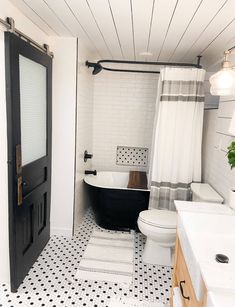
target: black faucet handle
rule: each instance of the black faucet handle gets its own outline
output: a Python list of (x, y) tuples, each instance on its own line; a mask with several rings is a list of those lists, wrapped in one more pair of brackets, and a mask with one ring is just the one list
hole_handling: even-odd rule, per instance
[(88, 174), (92, 174), (96, 176), (97, 175), (97, 171), (95, 170), (93, 171), (89, 170), (85, 170), (85, 174), (88, 175)]
[(84, 153), (84, 162), (87, 162), (87, 159), (92, 159), (93, 156), (94, 155), (87, 152), (89, 151), (85, 150)]

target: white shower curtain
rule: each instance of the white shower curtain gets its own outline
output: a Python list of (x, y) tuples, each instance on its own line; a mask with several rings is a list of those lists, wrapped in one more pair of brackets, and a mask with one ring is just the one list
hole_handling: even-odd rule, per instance
[(161, 70), (160, 79), (160, 83), (159, 107), (154, 136), (151, 178), (151, 190), (149, 207), (152, 208), (175, 210), (174, 200), (188, 200), (190, 196), (190, 183), (193, 181), (201, 181), (201, 152), (202, 132), (204, 103), (203, 84), (205, 73), (204, 69), (190, 68), (170, 68), (168, 67)]

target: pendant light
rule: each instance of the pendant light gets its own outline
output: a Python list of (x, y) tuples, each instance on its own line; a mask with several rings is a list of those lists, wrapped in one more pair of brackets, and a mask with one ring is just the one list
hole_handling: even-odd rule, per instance
[(235, 48), (235, 47), (233, 47), (228, 50), (224, 52), (224, 59), (222, 65), (222, 69), (217, 72), (211, 76), (209, 80), (211, 85), (210, 91), (212, 95), (226, 96), (231, 95), (235, 95), (235, 72), (231, 63), (228, 59), (228, 55), (232, 52), (231, 50)]

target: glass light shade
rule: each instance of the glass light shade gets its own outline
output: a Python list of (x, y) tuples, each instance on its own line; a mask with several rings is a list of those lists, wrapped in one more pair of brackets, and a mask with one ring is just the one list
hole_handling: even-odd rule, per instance
[(226, 96), (235, 94), (235, 71), (231, 68), (222, 68), (221, 70), (211, 76), (209, 80), (211, 85), (210, 91), (212, 95)]

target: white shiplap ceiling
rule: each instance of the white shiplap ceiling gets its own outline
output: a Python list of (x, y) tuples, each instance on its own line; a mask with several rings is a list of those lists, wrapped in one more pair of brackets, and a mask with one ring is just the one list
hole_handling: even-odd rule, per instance
[[(130, 59), (156, 61), (154, 60), (165, 61), (195, 62), (197, 55), (203, 55), (203, 63), (209, 66), (220, 59), (224, 50), (234, 44), (235, 40), (235, 0), (11, 0), (11, 2), (44, 31), (47, 35), (68, 36), (74, 36), (83, 39), (100, 59)], [(149, 52), (153, 55), (147, 58), (139, 54), (143, 52)]]

